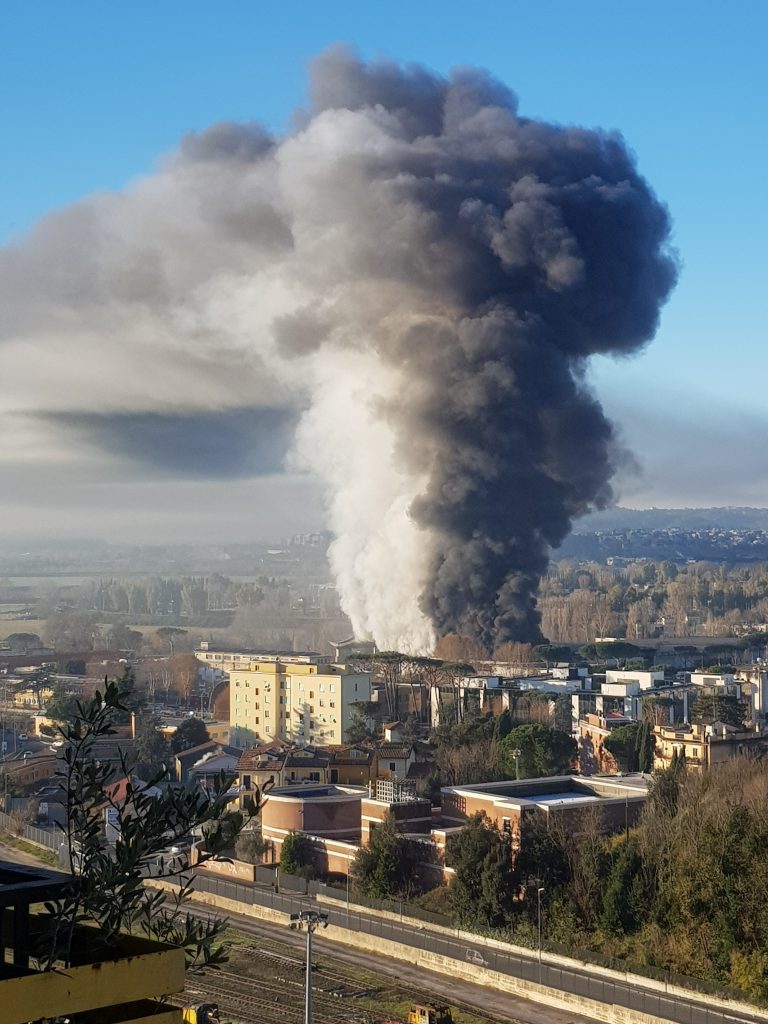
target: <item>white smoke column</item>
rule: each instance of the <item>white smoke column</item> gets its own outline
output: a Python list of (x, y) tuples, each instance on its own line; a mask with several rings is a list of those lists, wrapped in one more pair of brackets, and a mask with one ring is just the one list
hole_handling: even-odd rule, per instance
[(343, 606), (358, 638), (374, 638), (381, 649), (392, 649), (414, 654), (430, 652), (435, 642), (434, 630), (418, 605), (427, 580), (430, 557), (429, 535), (417, 527), (409, 513), (413, 499), (424, 491), (427, 478), (408, 472), (398, 452), (398, 439), (381, 411), (403, 385), (398, 373), (382, 365), (373, 353), (324, 352), (314, 360), (314, 389), (310, 408), (303, 416), (297, 434), (297, 463), (321, 478), (327, 493), (329, 524), (336, 537), (328, 552)]

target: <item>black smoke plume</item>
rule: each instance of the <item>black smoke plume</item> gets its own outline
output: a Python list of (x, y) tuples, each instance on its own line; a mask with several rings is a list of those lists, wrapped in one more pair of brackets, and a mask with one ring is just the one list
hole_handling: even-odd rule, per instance
[(446, 81), (417, 68), (401, 70), (391, 65), (365, 66), (348, 55), (336, 53), (318, 62), (314, 91), (317, 107), (384, 109), (391, 118), (392, 150), (364, 163), (370, 189), (393, 193), (395, 208), (409, 211), (415, 227), (409, 251), (398, 254), (385, 247), (371, 250), (374, 275), (401, 274), (441, 316), (436, 323), (427, 319), (390, 338), (382, 354), (403, 369), (408, 388), (401, 407), (389, 409), (406, 452), (429, 469), (427, 487), (411, 506), (412, 516), (434, 541), (421, 606), (439, 635), (450, 632), (475, 638), (489, 648), (500, 641), (540, 639), (534, 594), (552, 548), (560, 544), (577, 516), (610, 502), (615, 453), (612, 428), (584, 379), (587, 357), (596, 353), (628, 354), (641, 348), (656, 332), (660, 308), (676, 280), (675, 264), (668, 247), (670, 221), (618, 134), (550, 124), (518, 116), (515, 96), (481, 71), (461, 70)]
[[(221, 124), (191, 137), (151, 175), (122, 192), (95, 196), (43, 220), (28, 237), (0, 252), (1, 436), (60, 451), (68, 434), (81, 451), (97, 445), (111, 459), (144, 460), (150, 472), (203, 477), (273, 473), (287, 446), (290, 467), (312, 472), (326, 485), (328, 523), (337, 536), (330, 555), (342, 600), (357, 633), (374, 637), (381, 647), (423, 652), (448, 631), (475, 638), (489, 648), (502, 641), (540, 638), (535, 592), (551, 549), (563, 540), (575, 516), (610, 502), (616, 451), (611, 426), (585, 381), (592, 354), (631, 355), (655, 334), (659, 311), (675, 282), (669, 219), (619, 135), (522, 118), (512, 92), (480, 70), (460, 69), (445, 79), (422, 68), (362, 62), (349, 50), (334, 48), (313, 65), (310, 104), (290, 134), (277, 139), (257, 125)], [(254, 507), (267, 507), (273, 490), (257, 486)]]

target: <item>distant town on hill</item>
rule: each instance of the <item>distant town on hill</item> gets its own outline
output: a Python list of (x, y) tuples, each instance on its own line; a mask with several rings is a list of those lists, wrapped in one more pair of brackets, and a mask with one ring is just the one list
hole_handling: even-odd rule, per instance
[(554, 559), (605, 561), (609, 559), (632, 559), (645, 558), (675, 562), (706, 561), (734, 563), (747, 562), (760, 562), (768, 560), (768, 509), (754, 508), (662, 509), (636, 510), (616, 507), (583, 518), (575, 524), (573, 532), (553, 555)]
[[(330, 580), (326, 551), (333, 537), (326, 531), (270, 540), (259, 539), (250, 544), (218, 542), (195, 545), (131, 545), (110, 543), (101, 539), (0, 541), (0, 577), (53, 578), (75, 574), (89, 577), (151, 575), (221, 574), (232, 576), (277, 578), (318, 584)], [(574, 522), (573, 532), (553, 554), (553, 560), (653, 559), (675, 561), (755, 562), (768, 561), (768, 508), (728, 507), (638, 510), (618, 506), (586, 516)]]
[(574, 532), (581, 534), (617, 530), (680, 530), (707, 529), (768, 531), (768, 508), (737, 507), (685, 508), (663, 508), (635, 509), (616, 506), (585, 516), (574, 523)]

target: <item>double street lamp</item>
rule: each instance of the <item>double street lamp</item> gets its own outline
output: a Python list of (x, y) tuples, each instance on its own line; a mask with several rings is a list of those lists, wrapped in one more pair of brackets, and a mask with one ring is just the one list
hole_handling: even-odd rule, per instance
[(312, 936), (315, 930), (320, 927), (324, 928), (328, 927), (328, 914), (312, 910), (304, 910), (290, 915), (291, 928), (305, 929), (307, 934), (306, 957), (305, 1004), (305, 1024), (312, 1024)]

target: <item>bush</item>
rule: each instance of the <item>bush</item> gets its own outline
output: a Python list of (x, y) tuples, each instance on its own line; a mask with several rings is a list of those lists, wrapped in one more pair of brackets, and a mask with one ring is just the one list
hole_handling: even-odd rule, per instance
[(263, 838), (259, 832), (253, 831), (248, 831), (240, 834), (237, 838), (235, 844), (235, 853), (238, 860), (252, 864), (260, 864), (262, 856), (268, 847), (268, 844)]

